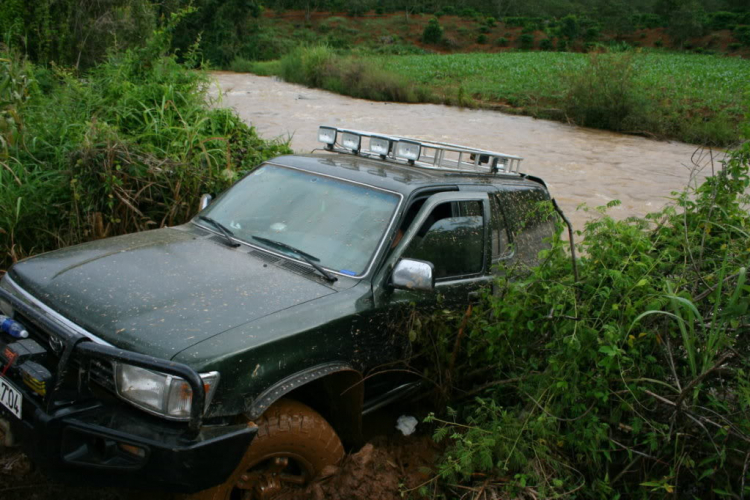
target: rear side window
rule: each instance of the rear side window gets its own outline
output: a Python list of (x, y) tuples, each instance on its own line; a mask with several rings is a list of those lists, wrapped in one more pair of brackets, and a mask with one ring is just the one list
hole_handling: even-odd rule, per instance
[(503, 191), (497, 194), (501, 195), (502, 203), (502, 207), (508, 217), (511, 232), (515, 234), (529, 228), (542, 224), (550, 220), (539, 207), (540, 202), (550, 199), (542, 190), (536, 189), (523, 189), (521, 190)]
[(507, 221), (512, 239), (512, 245), (515, 257), (528, 265), (535, 265), (538, 261), (539, 252), (550, 247), (547, 239), (554, 234), (554, 222), (549, 211), (540, 203), (549, 199), (547, 193), (540, 189), (531, 189), (525, 188), (498, 192), (500, 204)]

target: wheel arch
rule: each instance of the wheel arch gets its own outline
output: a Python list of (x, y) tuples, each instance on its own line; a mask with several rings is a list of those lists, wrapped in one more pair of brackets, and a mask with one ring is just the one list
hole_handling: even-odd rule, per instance
[(253, 400), (245, 414), (252, 421), (256, 420), (275, 402), (284, 397), (299, 401), (309, 406), (322, 415), (332, 426), (346, 446), (361, 445), (362, 435), (362, 415), (364, 391), (362, 373), (345, 363), (327, 363), (311, 367), (291, 375), (272, 385)]

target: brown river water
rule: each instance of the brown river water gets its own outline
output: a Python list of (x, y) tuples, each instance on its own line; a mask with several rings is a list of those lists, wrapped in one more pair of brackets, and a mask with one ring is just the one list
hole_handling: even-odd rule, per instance
[[(324, 124), (359, 130), (460, 144), (523, 157), (522, 171), (541, 177), (549, 184), (549, 189), (578, 230), (591, 215), (576, 208), (583, 203), (593, 208), (619, 199), (622, 203), (608, 212), (616, 218), (647, 214), (665, 205), (672, 191), (681, 190), (690, 180), (697, 163), (703, 167), (697, 178), (710, 173), (710, 152), (703, 152), (697, 158), (697, 146), (675, 142), (667, 142), (573, 126), (557, 122), (484, 110), (463, 109), (444, 105), (387, 103), (356, 99), (250, 74), (215, 72), (215, 77), (222, 92), (219, 105), (233, 108), (265, 138), (291, 138), (291, 146), (298, 153), (307, 153), (320, 145), (317, 141), (317, 127)], [(713, 152), (715, 160), (722, 152)]]

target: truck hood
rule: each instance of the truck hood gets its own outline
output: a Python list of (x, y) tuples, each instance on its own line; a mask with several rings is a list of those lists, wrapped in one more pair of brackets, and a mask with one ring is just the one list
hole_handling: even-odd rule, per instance
[(98, 337), (121, 348), (169, 359), (184, 349), (229, 329), (290, 307), (331, 294), (337, 291), (313, 276), (299, 274), (262, 260), (263, 253), (246, 247), (230, 248), (214, 237), (193, 229), (166, 228), (96, 241), (40, 255), (23, 261), (12, 267), (9, 274), (16, 283), (51, 308)]

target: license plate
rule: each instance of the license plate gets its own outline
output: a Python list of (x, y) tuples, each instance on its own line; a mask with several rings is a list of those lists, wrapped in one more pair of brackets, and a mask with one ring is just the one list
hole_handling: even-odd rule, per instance
[(0, 378), (0, 403), (18, 418), (21, 419), (22, 399), (22, 394), (4, 378)]

